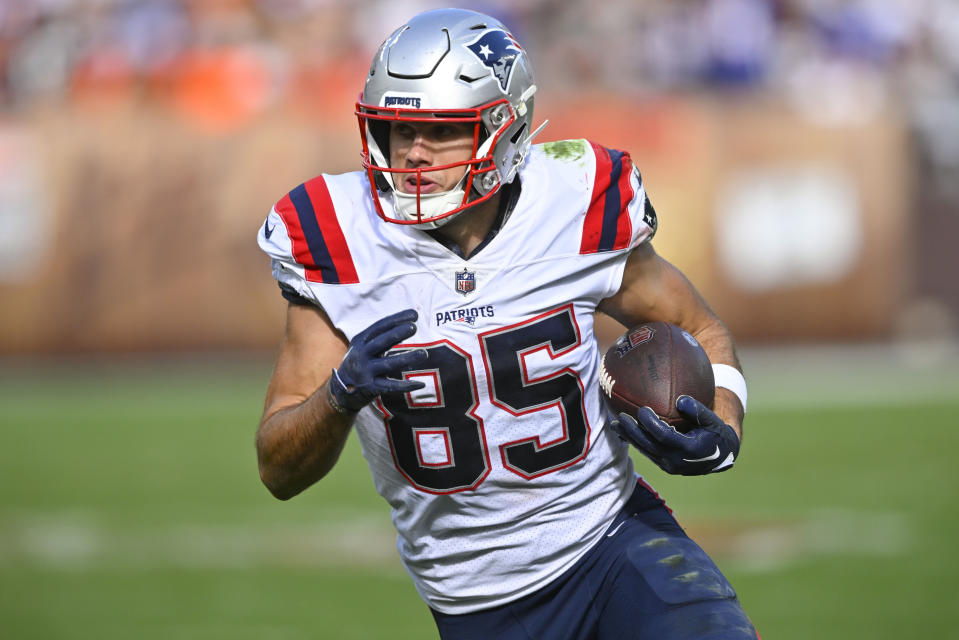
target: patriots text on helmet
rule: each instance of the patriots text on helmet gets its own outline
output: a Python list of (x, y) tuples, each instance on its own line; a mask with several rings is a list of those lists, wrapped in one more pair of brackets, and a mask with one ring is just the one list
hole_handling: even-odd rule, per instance
[(389, 107), (393, 106), (406, 107), (418, 109), (421, 108), (422, 101), (420, 97), (406, 96), (386, 96), (384, 100), (384, 106)]

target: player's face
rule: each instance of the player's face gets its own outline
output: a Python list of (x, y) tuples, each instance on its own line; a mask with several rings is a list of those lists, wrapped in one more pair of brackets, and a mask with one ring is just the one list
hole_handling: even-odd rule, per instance
[[(445, 122), (429, 123), (392, 122), (390, 130), (390, 162), (392, 168), (409, 169), (422, 168), (466, 161), (472, 157), (474, 124)], [(455, 187), (467, 170), (467, 166), (457, 166), (446, 169), (419, 173), (420, 193), (425, 194), (447, 191)], [(394, 180), (399, 191), (407, 193), (417, 193), (417, 173), (394, 174)]]

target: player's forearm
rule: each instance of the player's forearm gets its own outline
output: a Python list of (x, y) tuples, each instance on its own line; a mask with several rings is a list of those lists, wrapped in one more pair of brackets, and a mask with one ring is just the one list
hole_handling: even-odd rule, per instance
[[(733, 339), (729, 331), (716, 317), (693, 334), (700, 343), (708, 355), (712, 364), (724, 364), (732, 366), (741, 371), (741, 367), (736, 353)], [(713, 409), (721, 418), (735, 430), (738, 436), (742, 439), (743, 430), (744, 408), (736, 395), (728, 389), (717, 386)]]
[(258, 428), (256, 439), (256, 446), (261, 479), (274, 496), (282, 500), (288, 499), (298, 494), (325, 476), (335, 464), (345, 444), (355, 415), (336, 412), (331, 406), (327, 398), (327, 387), (325, 383), (312, 395), (301, 403), (280, 409), (265, 417)]
[(710, 317), (698, 323), (695, 329), (690, 331), (709, 356), (712, 364), (726, 364), (742, 370), (736, 353), (734, 341), (731, 334), (720, 320), (710, 313)]

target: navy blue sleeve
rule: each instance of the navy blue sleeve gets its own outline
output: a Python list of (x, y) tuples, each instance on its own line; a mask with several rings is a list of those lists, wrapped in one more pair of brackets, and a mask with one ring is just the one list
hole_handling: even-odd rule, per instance
[(281, 290), (281, 295), (292, 304), (298, 305), (315, 306), (313, 301), (301, 295), (288, 285), (279, 282), (279, 286)]

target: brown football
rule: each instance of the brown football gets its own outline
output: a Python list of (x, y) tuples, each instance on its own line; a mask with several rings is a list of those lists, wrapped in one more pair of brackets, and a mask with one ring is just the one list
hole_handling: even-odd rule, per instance
[(628, 330), (606, 351), (601, 362), (600, 383), (609, 406), (615, 413), (624, 412), (634, 416), (640, 407), (648, 406), (668, 423), (682, 430), (683, 419), (676, 410), (676, 400), (682, 395), (690, 395), (712, 409), (715, 391), (714, 377), (710, 361), (705, 351), (695, 338), (678, 326), (662, 322), (654, 322), (637, 326)]

